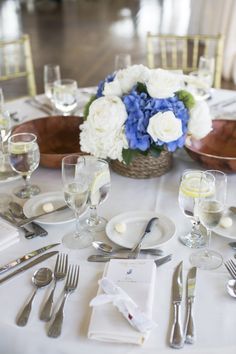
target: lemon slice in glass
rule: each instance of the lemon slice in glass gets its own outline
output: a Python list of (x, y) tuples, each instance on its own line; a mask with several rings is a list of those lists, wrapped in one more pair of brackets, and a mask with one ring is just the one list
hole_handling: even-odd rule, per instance
[(192, 172), (188, 174), (187, 174), (185, 178), (181, 183), (180, 189), (182, 193), (186, 196), (191, 198), (208, 197), (213, 194), (213, 190), (214, 188), (212, 181), (210, 184), (209, 181), (204, 176), (201, 172), (192, 173)]
[(107, 170), (102, 170), (96, 173), (91, 185), (90, 192), (90, 200), (92, 205), (98, 205), (100, 201), (101, 196), (100, 195), (100, 189), (105, 185), (110, 183), (110, 175), (109, 170), (105, 169)]
[(10, 144), (9, 151), (10, 149), (10, 153), (15, 154), (17, 155), (26, 153), (33, 150), (34, 144), (35, 143), (29, 142), (25, 143), (19, 142), (15, 142), (14, 144)]

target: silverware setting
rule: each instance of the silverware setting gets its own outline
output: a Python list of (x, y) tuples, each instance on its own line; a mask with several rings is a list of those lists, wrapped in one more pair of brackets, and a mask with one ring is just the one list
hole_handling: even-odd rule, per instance
[(50, 105), (49, 105), (45, 103), (40, 102), (36, 97), (30, 97), (25, 100), (25, 104), (26, 103), (39, 110), (50, 115), (52, 115), (53, 111)]
[[(125, 252), (130, 252), (130, 250), (126, 248), (120, 247), (113, 248), (113, 247), (108, 244), (105, 243), (100, 241), (94, 241), (93, 240), (92, 245), (95, 249), (104, 253), (107, 255), (115, 255), (118, 253), (122, 252), (127, 253)], [(149, 254), (157, 256), (159, 256), (163, 255), (163, 251), (161, 249), (151, 248), (149, 249), (141, 249), (140, 252), (145, 254)]]
[(170, 341), (170, 346), (176, 349), (181, 349), (184, 345), (184, 343), (191, 344), (195, 343), (195, 330), (193, 314), (193, 306), (195, 295), (196, 275), (197, 271), (196, 267), (191, 268), (188, 273), (186, 285), (187, 291), (186, 295), (187, 299), (187, 314), (185, 328), (184, 330), (181, 319), (181, 306), (183, 295), (183, 261), (181, 261), (174, 271), (172, 282), (172, 303), (174, 311), (173, 321), (171, 330)]
[(236, 265), (233, 260), (229, 259), (231, 260), (226, 261), (224, 264), (228, 272), (232, 278), (227, 283), (227, 291), (229, 295), (235, 298), (236, 298)]
[[(129, 253), (126, 254), (122, 254), (113, 256), (103, 255), (91, 255), (86, 259), (90, 262), (107, 262), (113, 259), (133, 259), (129, 257)], [(172, 255), (167, 255), (167, 256), (160, 258), (156, 260), (154, 260), (155, 264), (158, 266), (167, 262), (171, 260)]]

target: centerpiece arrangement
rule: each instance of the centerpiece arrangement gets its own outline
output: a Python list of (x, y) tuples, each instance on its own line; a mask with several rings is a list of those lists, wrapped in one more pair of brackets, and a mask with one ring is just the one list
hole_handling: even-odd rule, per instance
[(212, 124), (208, 106), (205, 102), (196, 102), (191, 94), (183, 88), (186, 76), (161, 69), (149, 69), (142, 65), (134, 65), (110, 75), (103, 81), (99, 83), (96, 95), (92, 97), (86, 106), (84, 114), (85, 120), (81, 127), (80, 140), (81, 150), (101, 158), (110, 159), (112, 168), (121, 174), (137, 178), (145, 178), (158, 176), (168, 171), (171, 165), (172, 154), (175, 150), (184, 146), (186, 139), (192, 136), (197, 139), (203, 139), (211, 130)]

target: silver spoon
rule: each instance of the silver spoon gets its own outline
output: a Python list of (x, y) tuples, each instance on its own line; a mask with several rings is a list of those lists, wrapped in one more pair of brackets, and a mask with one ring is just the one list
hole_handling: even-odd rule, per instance
[(228, 281), (227, 286), (227, 291), (229, 295), (235, 298), (236, 298), (236, 280), (234, 279), (232, 279)]
[(53, 277), (52, 271), (48, 268), (41, 268), (35, 272), (32, 278), (32, 282), (35, 287), (34, 291), (29, 300), (26, 304), (23, 309), (20, 313), (17, 319), (16, 324), (19, 326), (24, 326), (27, 324), (29, 316), (31, 311), (32, 303), (38, 289), (47, 285), (50, 283)]
[[(93, 241), (92, 244), (94, 248), (105, 253), (112, 254), (116, 253), (117, 252), (129, 252), (129, 249), (123, 248), (115, 248), (115, 249), (110, 245), (100, 241)], [(143, 253), (154, 255), (162, 255), (163, 253), (163, 251), (159, 249), (144, 249), (140, 251)]]

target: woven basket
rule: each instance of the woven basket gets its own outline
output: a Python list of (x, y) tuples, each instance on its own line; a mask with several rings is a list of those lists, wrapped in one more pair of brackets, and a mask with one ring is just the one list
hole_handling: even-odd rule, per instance
[(143, 179), (157, 177), (162, 175), (169, 171), (172, 165), (172, 153), (166, 151), (162, 151), (158, 157), (154, 157), (150, 154), (146, 156), (139, 154), (137, 156), (129, 165), (122, 163), (117, 160), (112, 160), (110, 163), (112, 169), (119, 174), (128, 177), (139, 179)]

